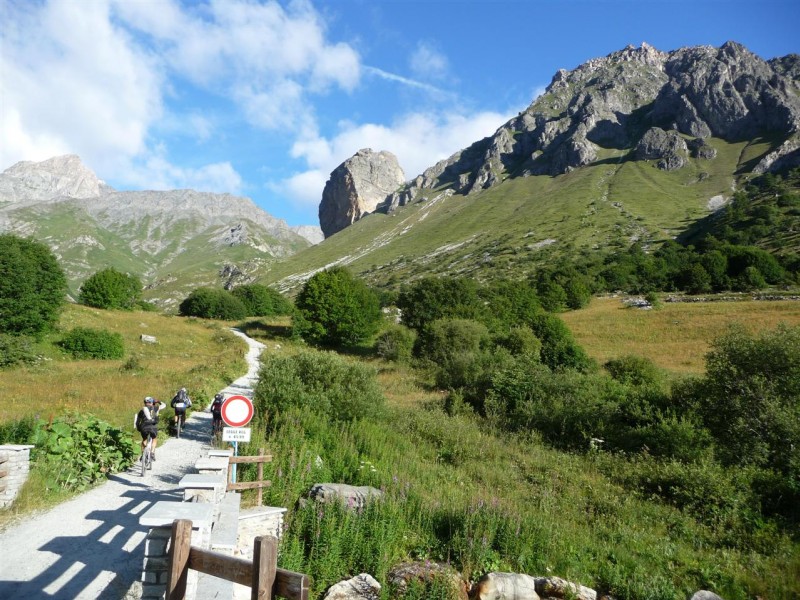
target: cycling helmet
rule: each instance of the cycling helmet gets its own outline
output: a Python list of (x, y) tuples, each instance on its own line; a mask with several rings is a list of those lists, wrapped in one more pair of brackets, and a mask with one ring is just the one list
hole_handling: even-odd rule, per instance
[(144, 403), (147, 404), (154, 404), (155, 401), (153, 397), (148, 396), (144, 398)]
[(185, 387), (182, 387), (180, 390), (180, 392), (184, 392), (185, 393), (187, 391)]
[(223, 398), (223, 394), (221, 393), (217, 393), (215, 396), (215, 400), (222, 400)]

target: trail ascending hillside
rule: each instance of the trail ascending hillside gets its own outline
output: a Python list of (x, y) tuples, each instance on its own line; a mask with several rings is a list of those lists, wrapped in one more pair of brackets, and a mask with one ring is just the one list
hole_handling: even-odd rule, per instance
[[(139, 516), (158, 500), (181, 500), (177, 484), (184, 475), (193, 471), (193, 464), (208, 451), (211, 425), (209, 413), (198, 410), (192, 414), (180, 439), (170, 438), (159, 447), (153, 470), (143, 479), (134, 469), (113, 476), (104, 484), (46, 512), (28, 517), (22, 522), (0, 533), (0, 597), (5, 600), (38, 598), (75, 599), (139, 599), (143, 556), (143, 541), (147, 530), (138, 524)], [(258, 360), (263, 345), (235, 331), (251, 346), (247, 355), (248, 373), (222, 391), (228, 394), (250, 394), (257, 378)], [(196, 404), (202, 406), (206, 399), (196, 398)]]

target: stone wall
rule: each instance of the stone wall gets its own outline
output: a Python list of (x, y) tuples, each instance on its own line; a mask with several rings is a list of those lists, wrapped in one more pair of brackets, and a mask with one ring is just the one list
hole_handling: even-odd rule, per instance
[(10, 505), (15, 499), (28, 477), (30, 469), (29, 463), (30, 457), (30, 450), (35, 446), (27, 445), (1, 445), (0, 450), (0, 508)]

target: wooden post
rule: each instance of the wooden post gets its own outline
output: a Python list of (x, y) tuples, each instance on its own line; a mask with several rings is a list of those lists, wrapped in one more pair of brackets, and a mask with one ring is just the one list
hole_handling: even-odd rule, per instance
[[(257, 481), (263, 481), (263, 462), (259, 461), (257, 465)], [(257, 506), (261, 507), (263, 503), (263, 494), (262, 489), (263, 488), (259, 487), (257, 493)], [(259, 452), (259, 457), (264, 457), (264, 449), (260, 447)]]
[(192, 520), (175, 520), (172, 525), (171, 543), (168, 556), (168, 577), (166, 595), (166, 600), (184, 600), (186, 593), (187, 581), (189, 569), (188, 565), (191, 547)]
[(270, 536), (260, 536), (255, 538), (254, 543), (254, 548), (251, 591), (251, 600), (272, 600), (272, 590), (275, 582), (277, 571), (277, 538)]

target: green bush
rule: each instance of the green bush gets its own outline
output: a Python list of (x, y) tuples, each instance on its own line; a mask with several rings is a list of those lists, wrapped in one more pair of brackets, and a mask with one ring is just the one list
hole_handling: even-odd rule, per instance
[(464, 278), (436, 277), (426, 277), (402, 289), (397, 300), (397, 306), (402, 310), (402, 323), (420, 333), (436, 320), (446, 318), (477, 319), (484, 313), (482, 302), (478, 294), (478, 286), (474, 281)]
[(295, 303), (297, 311), (293, 323), (293, 334), (311, 343), (330, 346), (354, 345), (364, 341), (377, 332), (382, 316), (379, 301), (375, 293), (346, 269), (338, 267), (318, 273), (309, 279), (297, 297)]
[(141, 281), (136, 276), (120, 272), (113, 268), (108, 268), (97, 272), (88, 278), (81, 287), (79, 299), (85, 305), (103, 309), (119, 309), (130, 310), (136, 307), (141, 300), (142, 286)]
[(66, 278), (54, 255), (46, 245), (30, 240), (23, 239), (12, 235), (0, 235), (0, 331), (6, 334), (40, 336), (55, 325), (64, 302), (67, 289)]
[(593, 362), (575, 340), (571, 332), (564, 322), (556, 316), (545, 313), (541, 313), (530, 318), (527, 324), (541, 343), (541, 349), (540, 354), (542, 362), (552, 369), (565, 368), (575, 368), (581, 370), (591, 370), (594, 366)]
[(125, 469), (133, 462), (135, 452), (131, 437), (128, 433), (92, 416), (67, 415), (37, 429), (32, 443), (36, 446), (32, 456), (35, 468), (42, 474), (48, 488), (59, 488), (74, 491), (84, 490), (111, 474)]
[(75, 358), (82, 359), (121, 359), (124, 355), (124, 348), (123, 339), (120, 334), (103, 330), (79, 327), (72, 330), (61, 340), (60, 346)]
[(240, 320), (248, 317), (248, 311), (243, 302), (226, 290), (215, 288), (197, 288), (179, 305), (179, 313), (183, 316), (193, 316), (202, 318), (226, 320)]
[(375, 351), (377, 355), (386, 360), (398, 362), (406, 362), (411, 359), (416, 339), (416, 332), (401, 325), (393, 325), (382, 332), (378, 337), (375, 344)]
[(494, 339), (497, 345), (506, 349), (514, 356), (528, 355), (539, 360), (542, 344), (529, 327), (526, 326), (512, 327), (508, 334)]
[(233, 289), (231, 293), (243, 303), (247, 312), (247, 316), (268, 316), (287, 315), (292, 312), (292, 303), (276, 290), (272, 288), (259, 284), (246, 284)]
[(32, 339), (26, 336), (15, 336), (4, 333), (0, 333), (0, 368), (4, 368), (14, 366), (21, 364), (32, 363), (37, 360), (37, 356), (34, 351), (32, 343)]
[(602, 367), (609, 372), (612, 377), (618, 381), (636, 386), (662, 386), (664, 379), (663, 375), (652, 361), (646, 358), (630, 355), (607, 361)]
[(365, 365), (349, 361), (331, 352), (305, 351), (293, 356), (270, 355), (263, 359), (259, 375), (259, 382), (255, 394), (256, 411), (265, 415), (295, 407), (322, 413), (332, 420), (349, 421), (377, 414), (382, 410), (385, 401), (376, 379), (376, 371)]

